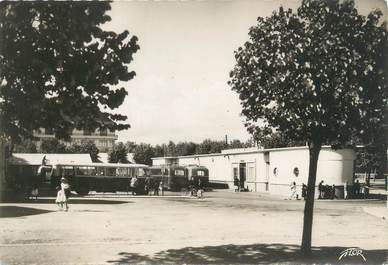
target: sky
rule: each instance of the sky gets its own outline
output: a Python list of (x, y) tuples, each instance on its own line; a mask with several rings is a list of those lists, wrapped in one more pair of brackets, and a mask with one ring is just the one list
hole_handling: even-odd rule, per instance
[[(114, 1), (108, 14), (113, 20), (102, 27), (119, 33), (125, 30), (138, 37), (140, 49), (134, 56), (134, 60), (130, 65), (130, 69), (136, 71), (136, 77), (128, 82), (119, 84), (128, 91), (128, 96), (117, 112), (128, 116), (128, 122), (132, 128), (117, 132), (119, 141), (130, 141), (157, 144), (167, 143), (170, 139), (175, 142), (184, 141), (202, 142), (204, 139), (223, 140), (227, 134), (229, 139), (239, 139), (245, 141), (250, 137), (245, 128), (238, 96), (228, 85), (229, 74), (235, 64), (234, 51), (248, 40), (248, 29), (256, 24), (257, 16), (268, 16), (281, 6), (295, 10), (300, 4), (299, 0), (210, 0), (204, 1), (190, 0), (174, 1), (168, 0), (140, 1)], [(360, 13), (366, 14), (377, 7), (383, 10), (386, 18), (386, 6), (383, 0), (360, 0), (355, 3)]]

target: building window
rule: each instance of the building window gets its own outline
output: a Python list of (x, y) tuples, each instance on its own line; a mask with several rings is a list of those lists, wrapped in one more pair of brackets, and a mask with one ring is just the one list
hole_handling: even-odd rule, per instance
[(234, 179), (238, 179), (239, 178), (238, 175), (238, 169), (239, 168), (235, 167), (233, 169), (233, 175)]
[(295, 177), (298, 177), (299, 175), (299, 170), (296, 166), (293, 170), (293, 175), (294, 173)]
[(273, 170), (273, 174), (274, 176), (278, 176), (278, 168), (275, 167)]
[(248, 180), (251, 181), (255, 181), (255, 168), (253, 167), (248, 167)]

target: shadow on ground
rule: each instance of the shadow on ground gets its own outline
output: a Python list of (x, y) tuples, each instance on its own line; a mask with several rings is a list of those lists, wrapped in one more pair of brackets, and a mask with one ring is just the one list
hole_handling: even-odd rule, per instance
[(300, 257), (299, 246), (295, 245), (275, 244), (254, 244), (252, 245), (227, 245), (199, 247), (190, 247), (179, 249), (171, 249), (159, 252), (152, 256), (145, 255), (141, 255), (134, 253), (122, 252), (118, 254), (119, 256), (118, 260), (111, 260), (107, 263), (120, 264), (213, 264), (382, 264), (387, 261), (387, 250), (373, 250), (363, 251), (363, 254), (367, 260), (365, 263), (361, 256), (344, 257), (339, 261), (340, 252), (348, 248), (346, 247), (314, 247), (311, 257), (307, 258)]
[(10, 206), (0, 206), (0, 218), (20, 217), (25, 216), (42, 214), (51, 212), (53, 211), (40, 209), (26, 207)]
[[(129, 201), (106, 200), (102, 199), (81, 198), (71, 197), (69, 201), (69, 204), (116, 204), (133, 203)], [(13, 201), (11, 201), (15, 203), (38, 204), (55, 204), (55, 198), (38, 198), (37, 200), (33, 199), (27, 200)]]

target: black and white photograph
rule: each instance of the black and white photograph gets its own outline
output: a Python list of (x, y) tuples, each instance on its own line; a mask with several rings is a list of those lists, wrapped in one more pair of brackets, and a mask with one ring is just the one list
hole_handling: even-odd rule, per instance
[(102, 1), (33, 1), (0, 1), (0, 265), (65, 265), (134, 264), (221, 265), (245, 264), (330, 265), (361, 264), (388, 265), (388, 8), (386, 0), (124, 0)]

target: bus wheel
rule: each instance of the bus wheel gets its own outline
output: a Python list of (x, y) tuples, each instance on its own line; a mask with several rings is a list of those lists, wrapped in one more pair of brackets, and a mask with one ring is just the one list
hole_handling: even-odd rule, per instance
[(88, 195), (89, 192), (89, 188), (87, 187), (83, 187), (76, 189), (77, 194), (83, 196)]

